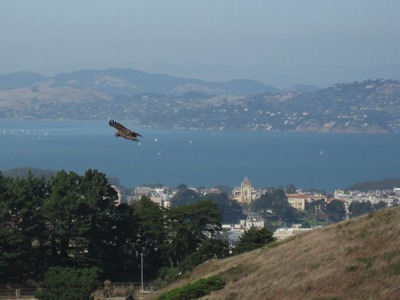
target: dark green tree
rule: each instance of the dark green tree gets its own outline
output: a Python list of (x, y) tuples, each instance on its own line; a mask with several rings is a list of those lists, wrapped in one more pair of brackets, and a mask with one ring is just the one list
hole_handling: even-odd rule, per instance
[(62, 265), (66, 266), (71, 265), (87, 266), (95, 263), (99, 264), (110, 253), (106, 249), (112, 242), (106, 238), (114, 238), (106, 234), (106, 233), (111, 226), (117, 193), (107, 182), (105, 175), (96, 171), (88, 170), (82, 177), (73, 172), (67, 173), (63, 171), (58, 172), (50, 181), (50, 195), (46, 199), (44, 205), (45, 214), (48, 222), (49, 234), (49, 241), (51, 252), (52, 264)]
[(333, 221), (334, 222), (338, 222), (343, 221), (346, 217), (346, 212), (344, 203), (342, 201), (334, 200), (332, 201), (326, 205), (326, 211), (329, 217), (329, 219)]
[(290, 205), (285, 194), (284, 190), (280, 189), (272, 189), (266, 193), (256, 200), (254, 201), (252, 206), (254, 210), (260, 212), (264, 212), (270, 209), (281, 221), (288, 222), (296, 222), (296, 210), (292, 207)]
[(134, 245), (134, 250), (137, 255), (137, 263), (140, 267), (140, 257), (143, 252), (143, 254), (146, 272), (149, 276), (154, 275), (158, 272), (159, 268), (163, 266), (165, 258), (164, 252), (162, 250), (167, 240), (165, 211), (155, 202), (151, 201), (150, 197), (143, 195), (141, 199), (133, 203), (134, 215), (138, 223), (137, 236)]
[(290, 194), (294, 194), (296, 193), (296, 189), (294, 185), (293, 184), (289, 184), (285, 186), (284, 189), (285, 193)]
[(119, 211), (116, 208), (118, 197), (116, 190), (109, 184), (105, 174), (97, 171), (89, 169), (80, 178), (80, 182), (77, 190), (79, 199), (78, 205), (75, 212), (80, 220), (75, 221), (77, 225), (79, 240), (88, 251), (88, 258), (92, 261), (103, 262), (110, 259), (110, 255), (115, 251), (115, 244), (116, 236), (113, 234), (117, 233), (115, 222), (116, 215)]
[[(49, 243), (51, 251), (51, 258), (54, 263), (66, 263), (68, 259), (69, 255), (80, 256), (88, 246), (88, 241), (81, 238), (89, 229), (88, 224), (82, 224), (83, 226), (78, 226), (85, 220), (81, 216), (85, 214), (86, 206), (83, 199), (79, 197), (78, 188), (80, 181), (80, 177), (74, 172), (68, 173), (62, 170), (52, 177), (49, 183), (50, 189), (50, 195), (45, 199), (44, 206), (44, 212), (48, 221), (49, 237)], [(83, 213), (76, 213), (79, 209)], [(71, 249), (71, 244), (74, 247)]]
[(22, 266), (23, 268), (23, 262), (26, 261), (26, 255), (20, 253), (18, 250), (25, 245), (24, 237), (18, 228), (20, 220), (20, 218), (13, 202), (14, 197), (12, 188), (13, 184), (11, 178), (5, 178), (0, 172), (0, 282), (4, 283), (8, 282), (17, 282), (21, 279), (19, 274), (23, 274)]
[(182, 183), (183, 184), (179, 184), (176, 188), (176, 190), (180, 191), (187, 190), (188, 189), (187, 185)]
[(135, 217), (133, 209), (130, 205), (124, 203), (114, 207), (114, 208), (111, 212), (111, 221), (106, 223), (106, 228), (104, 228), (103, 239), (103, 244), (101, 247), (101, 267), (107, 276), (107, 278), (113, 281), (123, 281), (127, 278), (138, 279), (136, 278), (132, 278), (132, 274), (137, 273), (137, 258), (135, 245), (137, 240), (139, 227), (137, 218)]
[(378, 210), (383, 209), (388, 207), (386, 202), (382, 201), (379, 202), (373, 205), (373, 209), (376, 210)]
[(191, 205), (176, 207), (167, 211), (168, 227), (168, 241), (165, 247), (165, 251), (168, 255), (168, 259), (171, 267), (175, 266), (179, 262), (180, 262), (195, 251), (205, 239), (212, 237), (222, 230), (221, 224), (222, 216), (217, 204), (210, 200), (203, 200)]
[(85, 300), (92, 299), (91, 295), (98, 287), (100, 270), (96, 268), (79, 269), (67, 267), (54, 267), (50, 269), (41, 285), (44, 289), (35, 293), (35, 297), (42, 300), (57, 300), (61, 299), (66, 300)]
[(134, 247), (137, 243), (137, 234), (138, 228), (132, 207), (125, 204), (116, 206), (117, 193), (108, 183), (105, 175), (95, 170), (88, 170), (83, 176), (70, 172), (61, 171), (47, 181), (39, 177), (34, 177), (30, 174), (23, 179), (0, 177), (0, 281), (20, 282), (29, 278), (40, 279), (48, 267), (57, 265), (86, 267), (99, 266), (112, 278), (124, 273), (133, 266)]
[(352, 201), (349, 208), (351, 218), (357, 217), (362, 215), (367, 214), (373, 211), (373, 207), (370, 201), (363, 202), (353, 201)]
[(217, 194), (208, 194), (200, 199), (205, 200), (211, 200), (217, 203), (219, 209), (222, 213), (223, 218), (221, 222), (229, 224), (239, 223), (239, 221), (247, 217), (244, 215), (242, 206), (236, 201), (230, 199), (226, 193), (219, 193)]
[(48, 192), (45, 180), (28, 174), (25, 179), (13, 178), (5, 179), (1, 175), (0, 182), (0, 221), (1, 225), (0, 234), (0, 265), (3, 264), (8, 270), (7, 275), (8, 279), (15, 282), (19, 282), (32, 276), (32, 274), (40, 274), (44, 272), (46, 246), (47, 230), (42, 211), (43, 200), (46, 196)]
[[(324, 199), (314, 201), (310, 202), (306, 202), (306, 213), (308, 214), (309, 218), (311, 218), (315, 221), (328, 221), (329, 217), (328, 213), (327, 212), (327, 205)], [(316, 224), (317, 223), (313, 224), (316, 225)]]
[(234, 254), (239, 254), (257, 249), (271, 242), (275, 241), (273, 234), (265, 228), (258, 229), (256, 228), (250, 228), (249, 230), (245, 231), (236, 247), (234, 249)]
[(183, 185), (172, 198), (171, 201), (171, 205), (174, 207), (185, 205), (190, 205), (196, 203), (200, 198), (200, 197), (196, 191), (187, 188)]

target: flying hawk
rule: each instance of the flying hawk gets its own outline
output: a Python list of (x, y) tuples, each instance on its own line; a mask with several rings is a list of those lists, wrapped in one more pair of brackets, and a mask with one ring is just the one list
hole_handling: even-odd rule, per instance
[(135, 141), (139, 141), (137, 137), (143, 137), (140, 134), (130, 130), (125, 127), (121, 124), (113, 120), (109, 120), (109, 125), (113, 127), (117, 130), (115, 133), (116, 138), (118, 137), (122, 137), (129, 140)]

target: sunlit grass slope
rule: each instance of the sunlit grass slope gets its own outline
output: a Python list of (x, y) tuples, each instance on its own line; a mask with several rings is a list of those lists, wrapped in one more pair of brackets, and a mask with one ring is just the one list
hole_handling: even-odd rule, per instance
[(212, 275), (220, 275), (226, 282), (225, 287), (206, 296), (201, 299), (353, 299), (400, 299), (400, 208), (392, 208), (376, 212), (363, 217), (317, 229), (308, 232), (249, 253), (222, 260), (210, 260), (196, 268), (188, 278), (183, 279), (167, 289), (184, 285)]

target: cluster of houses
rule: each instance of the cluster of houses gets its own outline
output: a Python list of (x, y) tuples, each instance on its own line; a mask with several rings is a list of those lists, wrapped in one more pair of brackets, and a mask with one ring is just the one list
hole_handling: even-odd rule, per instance
[(356, 191), (348, 191), (336, 190), (334, 193), (334, 199), (342, 201), (349, 205), (351, 203), (355, 201), (358, 202), (371, 202), (372, 205), (377, 204), (383, 202), (389, 207), (393, 206), (398, 204), (400, 197), (400, 188), (395, 188), (392, 190), (380, 190), (364, 192)]
[[(255, 189), (251, 184), (248, 178), (245, 177), (240, 186), (234, 188), (232, 192), (232, 198), (240, 203), (245, 204), (249, 204), (260, 197), (268, 191), (264, 189)], [(316, 193), (304, 193), (300, 192), (295, 194), (286, 194), (287, 199), (289, 204), (296, 209), (301, 211), (305, 210), (307, 202), (311, 202), (322, 199), (326, 201), (328, 200), (324, 195)]]
[[(323, 200), (328, 203), (334, 200), (338, 200), (343, 202), (347, 211), (352, 201), (357, 201), (361, 202), (370, 201), (373, 205), (383, 201), (389, 207), (399, 203), (400, 195), (400, 188), (394, 188), (393, 190), (387, 191), (375, 191), (366, 193), (357, 191), (346, 191), (336, 190), (331, 198), (321, 194), (315, 193), (298, 192), (293, 194), (286, 194), (288, 202), (292, 207), (303, 212), (306, 208), (306, 203), (310, 203), (319, 200)], [(151, 200), (163, 207), (169, 207), (171, 204), (171, 200), (177, 191), (166, 187), (136, 187), (133, 195), (131, 195), (131, 200), (139, 199), (143, 195), (150, 196)], [(223, 231), (230, 241), (234, 242), (238, 241), (239, 237), (248, 229), (253, 227), (260, 228), (264, 228), (264, 220), (258, 216), (254, 215), (249, 215), (246, 220), (242, 220), (237, 224), (222, 224)], [(241, 184), (233, 189), (231, 198), (242, 204), (249, 204), (260, 197), (268, 191), (265, 189), (255, 189), (247, 177), (245, 177)], [(301, 228), (301, 224), (293, 224), (291, 228), (280, 228), (274, 234), (279, 240), (290, 236), (311, 229), (309, 228)], [(194, 189), (199, 193), (203, 195), (213, 193), (217, 193), (221, 192), (217, 188), (207, 189), (200, 189), (202, 190)]]

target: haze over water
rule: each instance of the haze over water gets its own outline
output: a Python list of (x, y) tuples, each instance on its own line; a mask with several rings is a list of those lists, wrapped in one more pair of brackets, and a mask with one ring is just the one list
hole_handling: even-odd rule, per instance
[(140, 144), (114, 137), (114, 129), (107, 125), (107, 121), (20, 121), (0, 120), (0, 137), (1, 153), (0, 170), (4, 171), (14, 168), (32, 167), (45, 169), (74, 171), (81, 174), (88, 169), (97, 169), (108, 176), (117, 178), (122, 185), (130, 188), (141, 184), (160, 183), (172, 187), (182, 183), (196, 187), (201, 186), (212, 187), (217, 185), (238, 186), (246, 175), (255, 187), (276, 187), (293, 184), (298, 188), (315, 188), (330, 191), (346, 187), (356, 182), (386, 178), (400, 178), (400, 136), (395, 134), (379, 135), (357, 134), (281, 133), (238, 131), (204, 131), (162, 130), (134, 128), (126, 121), (125, 125), (143, 134)]

